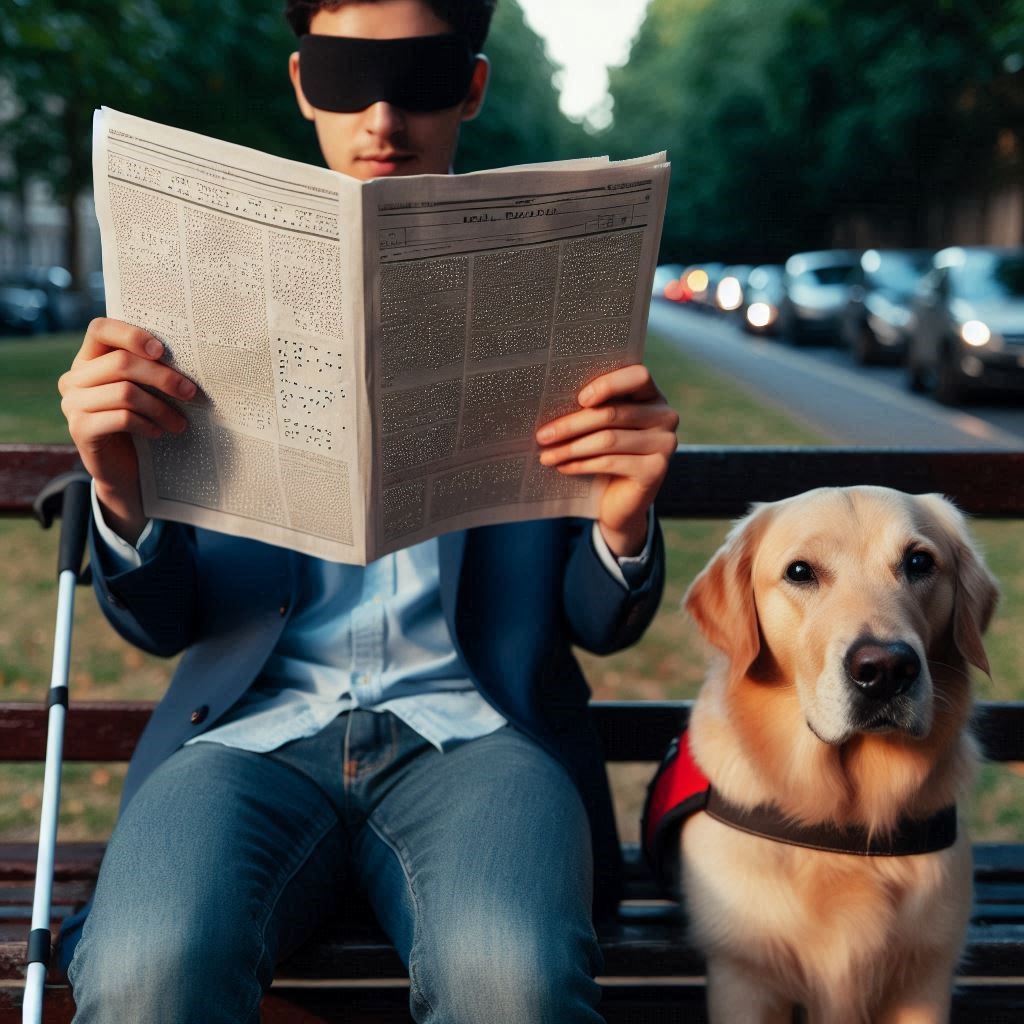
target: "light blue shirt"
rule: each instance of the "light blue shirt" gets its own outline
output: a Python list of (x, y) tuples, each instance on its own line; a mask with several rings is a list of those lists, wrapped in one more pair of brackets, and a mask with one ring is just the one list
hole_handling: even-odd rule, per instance
[[(186, 743), (215, 742), (257, 752), (270, 751), (292, 740), (314, 735), (342, 712), (357, 707), (394, 714), (440, 750), (494, 731), (507, 723), (474, 686), (450, 636), (440, 601), (438, 542), (433, 539), (386, 556), (362, 568), (298, 555), (299, 575), (295, 608), (259, 678), (212, 728)], [(165, 524), (151, 520), (133, 547), (108, 528), (93, 489), (93, 511), (96, 525), (114, 565), (125, 570), (141, 565), (155, 550)], [(595, 523), (592, 542), (604, 565), (625, 589), (643, 580), (648, 572), (653, 532), (652, 511), (645, 550), (634, 558), (615, 559)]]
[(438, 544), (436, 538), (379, 559), (365, 567), (339, 564), (305, 556), (298, 557), (299, 577), (296, 608), (256, 683), (214, 728), (187, 742), (214, 741), (255, 751), (269, 751), (285, 742), (317, 733), (342, 711), (355, 707), (393, 713), (440, 750), (493, 731), (506, 724), (505, 718), (488, 704), (472, 682), (452, 642), (440, 603)]

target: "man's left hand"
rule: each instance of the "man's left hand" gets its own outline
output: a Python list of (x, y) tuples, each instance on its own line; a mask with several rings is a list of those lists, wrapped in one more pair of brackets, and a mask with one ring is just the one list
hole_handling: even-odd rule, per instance
[(677, 444), (676, 431), (680, 417), (670, 408), (646, 367), (637, 363), (602, 375), (583, 388), (578, 397), (581, 409), (547, 423), (536, 434), (541, 447), (540, 462), (568, 475), (598, 474), (608, 477), (608, 485), (602, 497), (598, 517), (599, 528), (611, 551), (618, 557), (636, 556), (643, 548), (646, 539), (648, 511), (664, 479)]

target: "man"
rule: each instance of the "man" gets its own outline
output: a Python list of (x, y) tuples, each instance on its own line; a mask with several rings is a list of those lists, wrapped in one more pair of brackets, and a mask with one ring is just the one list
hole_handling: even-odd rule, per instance
[[(646, 627), (660, 597), (664, 557), (650, 507), (674, 450), (677, 419), (642, 366), (626, 367), (595, 380), (580, 394), (580, 409), (540, 429), (541, 460), (565, 473), (602, 473), (610, 477), (596, 524), (556, 520), (485, 528), (442, 536), (361, 568), (328, 563), (273, 547), (143, 517), (131, 433), (156, 438), (188, 424), (158, 393), (191, 399), (192, 384), (159, 360), (163, 345), (145, 331), (115, 320), (94, 321), (60, 388), (71, 434), (94, 481), (93, 565), (100, 605), (121, 634), (149, 651), (184, 656), (135, 753), (91, 908), (66, 926), (61, 949), (79, 1008), (75, 1022), (254, 1022), (275, 967), (325, 919), (344, 915), (362, 889), (410, 971), (410, 1009), (417, 1022), (561, 1023), (600, 1022), (591, 903), (614, 904), (618, 851), (603, 764), (586, 711), (587, 690), (569, 645), (607, 653), (634, 641)], [(288, 65), (300, 109), (312, 121), (329, 167), (359, 177), (450, 171), (460, 125), (481, 108), (489, 69), (481, 50), (494, 0), (350, 0), (329, 4), (291, 1), (287, 13), (303, 43)], [(422, 93), (383, 73), (400, 58)]]

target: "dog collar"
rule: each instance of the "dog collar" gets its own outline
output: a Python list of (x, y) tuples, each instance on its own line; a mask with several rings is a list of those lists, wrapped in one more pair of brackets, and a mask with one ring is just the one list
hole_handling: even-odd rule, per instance
[(657, 877), (671, 883), (673, 860), (683, 822), (692, 814), (703, 811), (716, 820), (744, 832), (783, 843), (829, 852), (863, 856), (909, 856), (935, 852), (952, 846), (957, 836), (957, 812), (954, 804), (923, 820), (903, 819), (891, 833), (872, 834), (862, 826), (841, 826), (831, 823), (803, 825), (794, 822), (773, 805), (745, 808), (731, 802), (715, 790), (695, 763), (686, 731), (673, 741), (648, 788), (642, 820), (642, 839), (645, 854)]

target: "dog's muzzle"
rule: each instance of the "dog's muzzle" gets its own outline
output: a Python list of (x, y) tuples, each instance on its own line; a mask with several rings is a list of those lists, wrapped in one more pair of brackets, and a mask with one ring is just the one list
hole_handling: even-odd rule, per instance
[(847, 679), (860, 694), (872, 701), (888, 701), (908, 691), (920, 678), (922, 665), (919, 657), (910, 645), (903, 641), (882, 642), (869, 637), (854, 642), (843, 659)]

